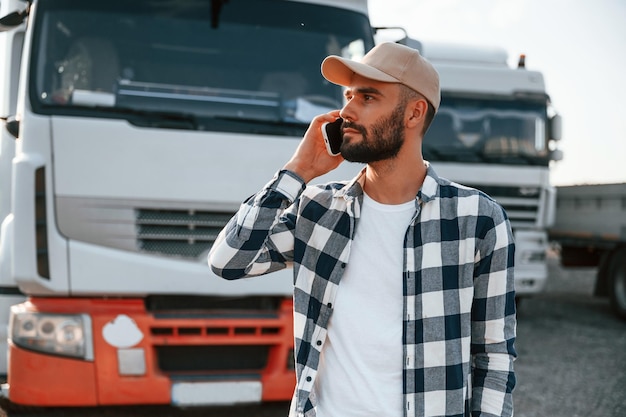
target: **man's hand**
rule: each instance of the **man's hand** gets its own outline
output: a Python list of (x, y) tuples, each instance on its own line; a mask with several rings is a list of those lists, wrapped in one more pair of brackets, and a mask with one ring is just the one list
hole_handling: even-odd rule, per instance
[(319, 115), (313, 119), (293, 156), (290, 159), (283, 168), (293, 172), (299, 176), (307, 183), (311, 180), (317, 177), (325, 174), (336, 168), (343, 160), (342, 155), (332, 156), (327, 152), (321, 129), (323, 124), (327, 122), (334, 122), (339, 116), (339, 110), (335, 110), (326, 114)]

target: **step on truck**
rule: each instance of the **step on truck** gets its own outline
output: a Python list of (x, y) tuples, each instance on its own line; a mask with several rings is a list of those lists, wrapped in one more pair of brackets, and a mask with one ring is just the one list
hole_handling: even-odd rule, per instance
[(556, 244), (560, 254), (560, 262), (565, 267), (596, 267), (597, 271), (594, 291), (594, 295), (609, 298), (612, 311), (620, 318), (626, 320), (626, 183), (612, 183), (610, 184), (588, 184), (561, 186), (557, 187), (557, 204), (555, 225), (550, 229), (550, 239)]

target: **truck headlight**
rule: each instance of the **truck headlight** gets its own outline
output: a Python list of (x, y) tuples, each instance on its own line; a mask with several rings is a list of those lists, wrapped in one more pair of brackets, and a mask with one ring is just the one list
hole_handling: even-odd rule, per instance
[(17, 346), (27, 349), (41, 352), (89, 360), (93, 360), (93, 344), (91, 332), (91, 320), (88, 314), (78, 314), (74, 315), (33, 312), (27, 311), (22, 305), (12, 306), (9, 334), (10, 340)]

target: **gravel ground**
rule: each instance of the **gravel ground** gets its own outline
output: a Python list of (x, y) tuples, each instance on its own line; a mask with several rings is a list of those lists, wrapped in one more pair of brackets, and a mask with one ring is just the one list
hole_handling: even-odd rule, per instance
[(620, 320), (611, 313), (608, 300), (592, 297), (596, 270), (592, 268), (561, 269), (552, 258), (550, 266), (550, 277), (546, 291), (541, 295), (522, 301), (518, 315), (518, 359), (516, 363), (518, 386), (515, 392), (516, 417), (626, 417), (626, 322)]

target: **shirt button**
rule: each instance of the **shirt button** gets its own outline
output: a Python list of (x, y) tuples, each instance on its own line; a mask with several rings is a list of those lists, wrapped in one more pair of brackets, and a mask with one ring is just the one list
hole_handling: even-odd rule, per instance
[(346, 263), (342, 263), (341, 266), (341, 268), (345, 268), (346, 267)]
[(306, 379), (307, 382), (310, 382), (312, 380), (311, 376), (307, 376)]
[(322, 341), (320, 340), (319, 340), (316, 342), (317, 346), (321, 346), (322, 345)]
[(332, 306), (332, 303), (329, 302), (327, 305), (328, 308), (332, 308), (333, 304)]

